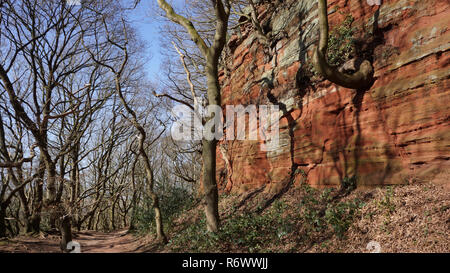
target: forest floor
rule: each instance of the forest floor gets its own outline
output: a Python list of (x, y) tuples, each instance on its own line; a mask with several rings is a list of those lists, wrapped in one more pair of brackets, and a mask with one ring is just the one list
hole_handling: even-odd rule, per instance
[[(201, 204), (197, 204), (173, 217), (166, 226), (169, 244), (162, 246), (154, 243), (152, 232), (142, 235), (132, 234), (124, 230), (107, 233), (92, 231), (84, 231), (75, 233), (73, 241), (79, 242), (82, 253), (100, 253), (173, 252), (346, 252), (373, 252), (367, 247), (371, 241), (380, 246), (380, 252), (431, 252), (450, 253), (450, 189), (441, 185), (424, 183), (371, 189), (355, 190), (343, 195), (336, 190), (320, 190), (299, 186), (293, 187), (264, 210), (260, 210), (273, 195), (257, 190), (241, 194), (221, 195), (220, 204), (222, 227), (218, 234), (213, 236), (205, 231), (205, 221)], [(27, 236), (23, 235), (13, 238), (0, 240), (0, 252), (60, 252), (58, 235)]]
[(439, 185), (428, 183), (416, 183), (407, 185), (389, 186), (365, 189), (357, 189), (343, 195), (336, 189), (315, 190), (309, 187), (293, 186), (286, 193), (279, 197), (263, 212), (259, 211), (273, 197), (272, 193), (256, 190), (237, 195), (221, 196), (219, 208), (222, 227), (217, 235), (211, 236), (205, 233), (205, 222), (201, 206), (196, 206), (173, 221), (168, 233), (170, 240), (169, 244), (162, 246), (151, 244), (145, 247), (145, 251), (154, 252), (232, 252), (319, 253), (349, 253), (353, 252), (362, 253), (375, 252), (374, 244), (379, 246), (378, 252), (399, 253), (418, 253), (427, 252), (450, 253), (450, 188), (446, 185)]
[[(94, 231), (82, 231), (74, 233), (73, 241), (79, 243), (81, 253), (131, 253), (140, 252), (139, 250), (145, 243), (142, 237), (132, 235), (125, 230), (113, 231), (115, 232), (106, 233)], [(60, 246), (60, 237), (55, 235), (44, 235), (42, 233), (38, 236), (21, 235), (10, 239), (0, 240), (0, 252), (21, 253), (61, 253)]]

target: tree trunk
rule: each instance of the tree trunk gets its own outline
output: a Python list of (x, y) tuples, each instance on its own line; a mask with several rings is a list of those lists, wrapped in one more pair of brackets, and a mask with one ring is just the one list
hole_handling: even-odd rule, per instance
[(219, 220), (218, 205), (218, 191), (216, 181), (216, 141), (214, 140), (211, 141), (203, 140), (203, 148), (202, 152), (203, 162), (203, 188), (205, 196), (205, 211), (207, 227), (207, 230), (211, 232), (217, 232), (220, 224)]
[(95, 217), (97, 209), (98, 208), (94, 208), (94, 209), (91, 213), (89, 217), (88, 224), (87, 223), (87, 228), (88, 230), (92, 230), (94, 228), (95, 224), (94, 221), (95, 223)]
[(100, 209), (97, 213), (97, 215), (95, 219), (94, 228), (94, 230), (98, 231), (100, 229), (98, 228), (100, 221), (101, 212)]
[[(216, 18), (216, 26), (213, 43), (210, 48), (201, 37), (195, 28), (192, 22), (186, 18), (175, 13), (171, 5), (163, 0), (158, 0), (158, 5), (166, 12), (166, 16), (172, 21), (184, 27), (198, 47), (206, 59), (206, 65), (205, 74), (207, 78), (207, 85), (208, 105), (216, 105), (220, 106), (220, 87), (218, 77), (218, 66), (220, 57), (226, 41), (230, 8), (229, 1), (225, 1), (225, 7), (223, 0), (213, 1)], [(218, 192), (216, 180), (216, 152), (217, 140), (209, 141), (203, 138), (203, 148), (202, 152), (203, 162), (203, 169), (202, 180), (206, 203), (205, 210), (208, 231), (213, 232), (217, 232), (219, 227), (218, 198)]]
[(31, 214), (28, 206), (28, 200), (26, 196), (23, 188), (18, 191), (18, 193), (21, 204), (23, 208), (23, 218), (25, 222), (25, 232), (32, 232), (31, 219)]
[(61, 235), (61, 239), (60, 246), (62, 251), (66, 252), (68, 251), (67, 246), (68, 243), (72, 241), (71, 224), (71, 217), (67, 215), (60, 217), (60, 223), (59, 227)]
[(45, 169), (41, 168), (43, 165), (41, 158), (40, 169), (41, 170), (38, 177), (36, 181), (36, 186), (34, 194), (34, 196), (32, 204), (32, 209), (30, 221), (30, 226), (31, 230), (30, 231), (35, 233), (39, 233), (40, 231), (41, 214), (43, 202), (43, 184), (44, 170)]
[(134, 189), (134, 191), (132, 199), (132, 204), (129, 223), (129, 230), (135, 230), (135, 218), (137, 203), (136, 193)]
[(46, 159), (47, 175), (47, 202), (49, 206), (50, 210), (50, 224), (51, 228), (58, 228), (61, 235), (61, 248), (66, 247), (67, 243), (72, 240), (71, 225), (71, 213), (66, 214), (67, 212), (58, 199), (58, 195), (56, 179), (56, 165), (48, 159)]
[[(205, 212), (207, 224), (207, 230), (211, 232), (217, 232), (220, 224), (218, 208), (218, 192), (216, 178), (216, 156), (217, 140), (209, 140), (203, 139), (202, 143), (203, 145), (202, 151), (203, 165), (203, 175), (202, 180), (205, 197), (206, 206), (205, 207)], [(208, 57), (207, 62), (206, 72), (208, 88), (207, 94), (208, 96), (208, 105), (216, 105), (220, 106), (220, 88), (218, 80), (218, 66), (217, 62), (214, 58)]]
[(33, 214), (30, 219), (30, 228), (29, 232), (35, 233), (39, 233), (40, 231), (40, 223), (41, 219), (40, 214)]
[[(80, 144), (78, 142), (77, 144), (74, 148), (71, 153), (71, 160), (73, 165), (72, 168), (70, 175), (70, 186), (71, 190), (70, 199), (70, 207), (71, 211), (72, 219), (73, 222), (77, 223), (79, 222), (79, 212), (77, 203), (79, 196), (80, 185), (79, 176), (79, 169), (78, 165), (79, 153), (79, 148)], [(79, 227), (80, 226), (76, 223), (77, 227)]]
[(111, 214), (110, 212), (111, 222), (111, 230), (115, 230), (116, 229), (115, 222), (115, 207), (116, 203), (114, 200), (111, 207)]
[(7, 205), (3, 203), (1, 204), (0, 205), (0, 238), (5, 237), (6, 237), (6, 217), (6, 211)]
[(152, 204), (155, 214), (155, 220), (157, 237), (156, 239), (157, 241), (165, 244), (168, 242), (165, 234), (163, 230), (163, 226), (161, 212), (159, 204), (159, 199), (157, 195), (154, 191), (154, 180), (152, 168), (151, 168), (149, 159), (143, 148), (143, 136), (141, 139), (140, 153), (144, 160), (145, 169), (147, 178), (149, 183), (149, 194), (152, 199)]
[(324, 77), (328, 80), (343, 87), (353, 89), (367, 89), (373, 82), (373, 68), (370, 62), (366, 60), (361, 63), (359, 70), (351, 75), (339, 72), (337, 68), (329, 65), (327, 61), (328, 37), (329, 28), (328, 24), (327, 1), (325, 0), (318, 0), (319, 29), (320, 33), (319, 45), (315, 51), (314, 56), (314, 61), (315, 69)]
[(47, 178), (47, 197), (46, 199), (49, 210), (49, 216), (50, 228), (52, 229), (56, 229), (57, 227), (58, 213), (56, 198), (57, 199), (56, 176), (56, 168), (53, 162), (49, 162), (49, 160), (46, 160)]

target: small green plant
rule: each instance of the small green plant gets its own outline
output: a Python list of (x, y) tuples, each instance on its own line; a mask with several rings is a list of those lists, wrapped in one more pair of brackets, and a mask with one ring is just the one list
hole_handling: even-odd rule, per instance
[(255, 253), (270, 251), (273, 245), (283, 245), (287, 238), (295, 238), (300, 244), (309, 240), (317, 240), (312, 237), (321, 238), (325, 235), (335, 235), (339, 238), (344, 237), (360, 209), (364, 204), (357, 199), (342, 201), (335, 198), (336, 189), (331, 188), (320, 190), (311, 187), (306, 183), (301, 183), (300, 188), (302, 197), (299, 201), (299, 214), (293, 214), (294, 207), (280, 199), (275, 200), (269, 208), (261, 213), (252, 212), (240, 213), (236, 210), (224, 218), (221, 226), (218, 232), (214, 234), (206, 231), (206, 221), (204, 217), (198, 219), (194, 222), (177, 231), (168, 244), (173, 251), (206, 252), (218, 252), (241, 251)]
[[(219, 238), (223, 241), (227, 241), (241, 248), (246, 248), (250, 252), (260, 252), (264, 245), (275, 240), (282, 240), (287, 235), (293, 231), (294, 227), (293, 219), (284, 215), (284, 213), (288, 207), (286, 203), (277, 199), (267, 212), (263, 214), (251, 213), (234, 217), (225, 222), (219, 233)], [(229, 238), (233, 238), (230, 242)]]
[(340, 238), (344, 237), (345, 233), (353, 222), (354, 218), (357, 214), (357, 213), (364, 205), (361, 201), (357, 199), (344, 202), (334, 202), (332, 194), (335, 189), (326, 189), (321, 192), (312, 188), (306, 184), (302, 186), (305, 194), (301, 202), (302, 213), (300, 217), (304, 220), (304, 224), (309, 232), (324, 232), (331, 227), (334, 233)]
[(206, 220), (204, 216), (202, 218), (192, 223), (190, 223), (182, 230), (173, 237), (170, 240), (168, 244), (174, 251), (178, 251), (205, 252), (211, 249), (211, 246), (213, 246), (217, 243), (218, 239), (216, 235), (212, 233), (206, 232)]
[(351, 176), (353, 177), (344, 177), (341, 182), (342, 189), (348, 192), (350, 192), (356, 189), (357, 183), (357, 177), (355, 176)]
[(351, 225), (358, 210), (362, 207), (362, 203), (358, 200), (354, 200), (347, 202), (342, 202), (335, 205), (331, 204), (328, 204), (327, 209), (325, 213), (325, 217), (326, 221), (333, 229), (335, 233), (339, 238), (343, 238), (345, 233)]
[(384, 210), (386, 211), (386, 216), (389, 216), (395, 212), (396, 208), (395, 204), (392, 199), (393, 199), (394, 192), (392, 187), (390, 186), (388, 186), (386, 190), (386, 192), (383, 198), (379, 203), (379, 207)]
[(294, 219), (283, 215), (288, 206), (284, 202), (277, 200), (272, 205), (264, 214), (250, 213), (235, 215), (223, 221), (220, 231), (215, 234), (206, 232), (205, 218), (202, 218), (198, 221), (188, 226), (171, 239), (169, 245), (176, 251), (208, 252), (215, 251), (228, 251), (231, 249), (238, 249), (253, 253), (254, 252), (262, 252), (267, 245), (275, 241), (283, 240), (284, 237), (294, 231)]
[[(187, 190), (174, 186), (166, 186), (164, 192), (160, 193), (160, 206), (163, 217), (163, 220), (169, 229), (172, 221), (175, 218), (181, 213), (188, 207), (192, 205), (194, 200), (193, 196)], [(154, 211), (152, 205), (152, 201), (150, 197), (145, 197), (142, 206), (137, 207), (134, 213), (134, 221), (137, 233), (144, 233), (153, 232), (155, 227), (154, 215)]]
[(301, 213), (300, 217), (304, 220), (305, 228), (310, 232), (314, 231), (319, 232), (325, 229), (325, 223), (322, 218), (320, 214), (322, 202), (321, 201), (328, 198), (329, 194), (327, 193), (319, 197), (319, 191), (311, 187), (307, 183), (303, 183), (301, 186), (302, 191), (304, 192), (304, 196), (300, 202)]
[[(355, 55), (356, 47), (356, 39), (354, 35), (357, 29), (351, 26), (354, 20), (351, 14), (348, 14), (342, 23), (331, 31), (328, 40), (328, 50), (327, 55), (328, 63), (332, 66), (341, 66)], [(302, 69), (302, 73), (299, 79), (301, 85), (309, 85), (313, 86), (324, 79), (321, 74), (317, 72), (312, 61), (308, 60), (306, 64)]]
[[(356, 39), (354, 36), (357, 28), (351, 26), (354, 20), (353, 15), (349, 14), (345, 18), (343, 22), (332, 30), (328, 38), (328, 47), (327, 56), (328, 62), (331, 66), (335, 66), (337, 67), (341, 66), (355, 55), (356, 47)], [(313, 86), (318, 82), (319, 82), (323, 79), (321, 75), (316, 70), (312, 61), (308, 61), (303, 70), (302, 75), (300, 81), (304, 84), (308, 85), (309, 84)]]
[(355, 40), (354, 35), (357, 29), (351, 26), (354, 20), (353, 16), (349, 14), (342, 23), (331, 31), (329, 36), (328, 43), (328, 49), (327, 56), (329, 64), (333, 66), (340, 66), (350, 59), (355, 52)]
[(284, 213), (288, 208), (288, 205), (284, 202), (280, 200), (276, 200), (273, 204), (271, 209), (269, 212), (269, 217), (271, 217), (275, 223), (277, 227), (277, 232), (276, 232), (278, 239), (282, 239), (289, 234), (294, 231), (295, 227), (295, 225), (293, 219), (289, 216), (285, 216)]

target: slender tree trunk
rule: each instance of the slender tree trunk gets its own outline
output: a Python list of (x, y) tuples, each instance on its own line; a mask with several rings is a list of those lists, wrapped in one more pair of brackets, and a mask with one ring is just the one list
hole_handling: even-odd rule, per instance
[(36, 233), (40, 232), (41, 213), (42, 209), (43, 201), (43, 182), (44, 174), (43, 163), (44, 165), (42, 158), (41, 158), (39, 170), (40, 170), (39, 176), (37, 177), (36, 184), (33, 201), (32, 204), (32, 209), (30, 223), (31, 231)]
[(116, 202), (114, 200), (111, 207), (111, 215), (110, 213), (111, 221), (111, 229), (114, 230), (116, 229), (115, 222), (115, 206)]
[(135, 218), (137, 203), (137, 197), (138, 199), (137, 192), (135, 177), (135, 174), (136, 164), (138, 160), (138, 158), (136, 158), (133, 163), (131, 171), (131, 176), (133, 193), (131, 202), (131, 206), (130, 225), (129, 230), (134, 230), (135, 228)]
[[(157, 195), (154, 190), (154, 177), (152, 168), (150, 164), (150, 160), (146, 151), (144, 145), (146, 138), (146, 133), (142, 125), (138, 122), (136, 113), (130, 107), (126, 101), (123, 95), (121, 87), (120, 78), (121, 72), (124, 67), (123, 65), (120, 72), (113, 72), (116, 74), (115, 81), (116, 89), (116, 93), (119, 97), (124, 107), (128, 113), (132, 117), (131, 121), (134, 127), (138, 130), (139, 134), (139, 156), (143, 158), (147, 179), (149, 184), (148, 191), (149, 189), (149, 194), (152, 199), (152, 205), (154, 209), (155, 215), (155, 220), (157, 237), (156, 240), (161, 243), (166, 244), (168, 241), (163, 229), (163, 225), (161, 212), (159, 204), (159, 199)], [(123, 64), (126, 64), (128, 58), (128, 54), (125, 49), (125, 60)]]
[[(29, 202), (23, 187), (21, 187), (17, 192), (21, 207), (24, 209), (20, 209), (21, 215), (24, 220), (24, 224), (22, 230), (26, 232), (30, 232), (30, 223), (31, 215), (28, 202)], [(12, 170), (8, 170), (8, 179), (17, 187), (19, 187), (24, 181), (21, 171), (19, 169), (16, 175)]]
[[(26, 232), (30, 232), (30, 221), (31, 215), (30, 210), (28, 206), (28, 199), (25, 194), (24, 188), (20, 188), (17, 193), (20, 201), (20, 203), (23, 208), (24, 209), (20, 210), (22, 213), (22, 217), (24, 220), (24, 231)], [(24, 182), (21, 170), (19, 170), (17, 176), (16, 176), (12, 170), (9, 170), (9, 175), (10, 179), (16, 187), (17, 187)]]
[(135, 218), (137, 203), (136, 193), (133, 193), (132, 201), (132, 205), (131, 210), (129, 224), (130, 222), (129, 229), (130, 230), (134, 230), (135, 228)]
[[(158, 4), (166, 13), (167, 18), (185, 28), (206, 59), (206, 65), (205, 74), (207, 78), (207, 85), (208, 105), (216, 105), (220, 106), (220, 87), (218, 77), (218, 66), (220, 57), (226, 41), (228, 25), (228, 21), (230, 13), (230, 1), (223, 2), (222, 0), (212, 1), (214, 6), (216, 18), (216, 26), (213, 44), (209, 47), (201, 37), (195, 28), (192, 22), (176, 13), (170, 4), (163, 0), (157, 0)], [(219, 227), (218, 198), (218, 193), (215, 170), (216, 170), (216, 152), (217, 140), (210, 140), (203, 139), (203, 148), (202, 152), (203, 162), (203, 169), (202, 180), (206, 203), (205, 210), (208, 231), (213, 232), (217, 232)]]
[(62, 195), (63, 195), (65, 179), (64, 179), (66, 171), (65, 170), (65, 166), (66, 162), (65, 160), (65, 156), (61, 156), (59, 163), (59, 183), (60, 184), (56, 183), (57, 187), (56, 197), (55, 201), (58, 205), (59, 204), (61, 203)]
[(145, 170), (146, 170), (146, 174), (149, 184), (149, 195), (151, 196), (152, 200), (152, 204), (155, 214), (155, 220), (157, 237), (157, 241), (164, 243), (164, 244), (168, 242), (165, 234), (163, 230), (163, 226), (161, 212), (159, 204), (159, 198), (155, 192), (154, 191), (154, 177), (152, 168), (151, 168), (149, 159), (147, 155), (143, 149), (143, 142), (141, 146), (141, 151), (140, 153), (144, 160)]
[(202, 179), (206, 205), (205, 206), (205, 211), (207, 227), (207, 230), (211, 232), (217, 232), (220, 222), (219, 223), (218, 202), (218, 191), (216, 181), (216, 140), (211, 141), (203, 140), (202, 156), (203, 158), (203, 179)]
[(24, 224), (25, 232), (32, 232), (31, 221), (31, 214), (28, 205), (28, 200), (26, 196), (23, 188), (21, 189), (20, 189), (18, 193), (20, 201), (22, 205), (23, 209), (23, 218), (25, 222)]
[(59, 228), (61, 233), (61, 240), (60, 244), (61, 250), (67, 252), (67, 244), (72, 241), (71, 224), (71, 218), (69, 215), (61, 216)]
[[(205, 212), (207, 224), (207, 230), (211, 232), (217, 232), (220, 224), (218, 208), (218, 193), (216, 177), (216, 158), (217, 140), (209, 140), (203, 139), (202, 143), (203, 173), (202, 181), (206, 204), (205, 208)], [(218, 80), (218, 66), (217, 61), (209, 57), (207, 60), (207, 65), (206, 70), (208, 89), (207, 93), (208, 97), (208, 105), (216, 105), (220, 106), (220, 88)], [(216, 128), (217, 131), (220, 128)]]
[(49, 160), (46, 160), (47, 182), (47, 198), (46, 202), (48, 206), (49, 210), (49, 216), (50, 228), (52, 229), (56, 229), (57, 227), (58, 211), (56, 199), (57, 199), (56, 176), (56, 167), (54, 163), (53, 162), (49, 162)]
[(127, 218), (126, 217), (126, 213), (123, 217), (123, 227), (127, 227), (128, 225)]
[(39, 233), (40, 231), (40, 223), (41, 219), (40, 214), (36, 213), (37, 214), (32, 214), (31, 218), (30, 219), (30, 231), (28, 232)]
[(92, 210), (91, 216), (89, 218), (87, 228), (88, 230), (92, 230), (94, 227), (94, 220), (96, 212), (96, 208), (93, 212)]
[(77, 231), (80, 231), (81, 230), (82, 222), (80, 219), (77, 219), (76, 225)]
[(95, 219), (94, 230), (98, 231), (96, 230), (98, 230), (98, 226), (100, 221), (100, 217), (101, 213), (99, 212), (97, 212), (97, 215)]
[(1, 203), (0, 206), (0, 238), (5, 237), (6, 237), (6, 217), (6, 212), (7, 204), (3, 203)]
[[(59, 229), (61, 236), (61, 247), (65, 247), (72, 239), (71, 226), (71, 213), (66, 211), (58, 199), (58, 195), (56, 179), (56, 165), (50, 159), (46, 159), (47, 176), (47, 203), (50, 209), (50, 225), (52, 229)], [(60, 182), (63, 183), (63, 181)]]
[(79, 186), (80, 188), (78, 161), (79, 147), (79, 143), (78, 143), (71, 153), (71, 158), (73, 166), (70, 175), (70, 186), (71, 190), (70, 201), (70, 208), (72, 212), (72, 221), (76, 223), (78, 230), (80, 229), (78, 222), (79, 222), (79, 213), (78, 206), (76, 203), (78, 199), (79, 195)]

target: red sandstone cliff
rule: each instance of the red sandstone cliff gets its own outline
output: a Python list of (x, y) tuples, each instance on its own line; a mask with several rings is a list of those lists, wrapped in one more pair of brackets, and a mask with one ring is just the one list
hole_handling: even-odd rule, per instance
[[(267, 189), (276, 190), (292, 182), (303, 180), (314, 186), (320, 187), (336, 185), (345, 177), (357, 176), (359, 185), (366, 186), (403, 183), (407, 181), (422, 180), (448, 184), (450, 175), (450, 53), (450, 3), (446, 0), (385, 0), (380, 7), (371, 7), (363, 0), (328, 0), (328, 10), (331, 29), (341, 23), (348, 13), (355, 17), (352, 25), (358, 28), (364, 54), (372, 59), (376, 79), (370, 90), (358, 92), (323, 81), (312, 84), (307, 75), (312, 50), (318, 38), (316, 0), (286, 0), (273, 11), (263, 5), (259, 7), (261, 20), (272, 30), (276, 38), (272, 46), (266, 48), (260, 44), (249, 26), (245, 26), (230, 38), (229, 45), (231, 53), (221, 77), (222, 87), (222, 104), (263, 104), (276, 103), (284, 108), (280, 126), (280, 148), (274, 152), (261, 152), (259, 141), (234, 141), (222, 142), (222, 151), (218, 151), (217, 173), (221, 188), (236, 191), (267, 185)], [(226, 155), (228, 163), (223, 160)]]

